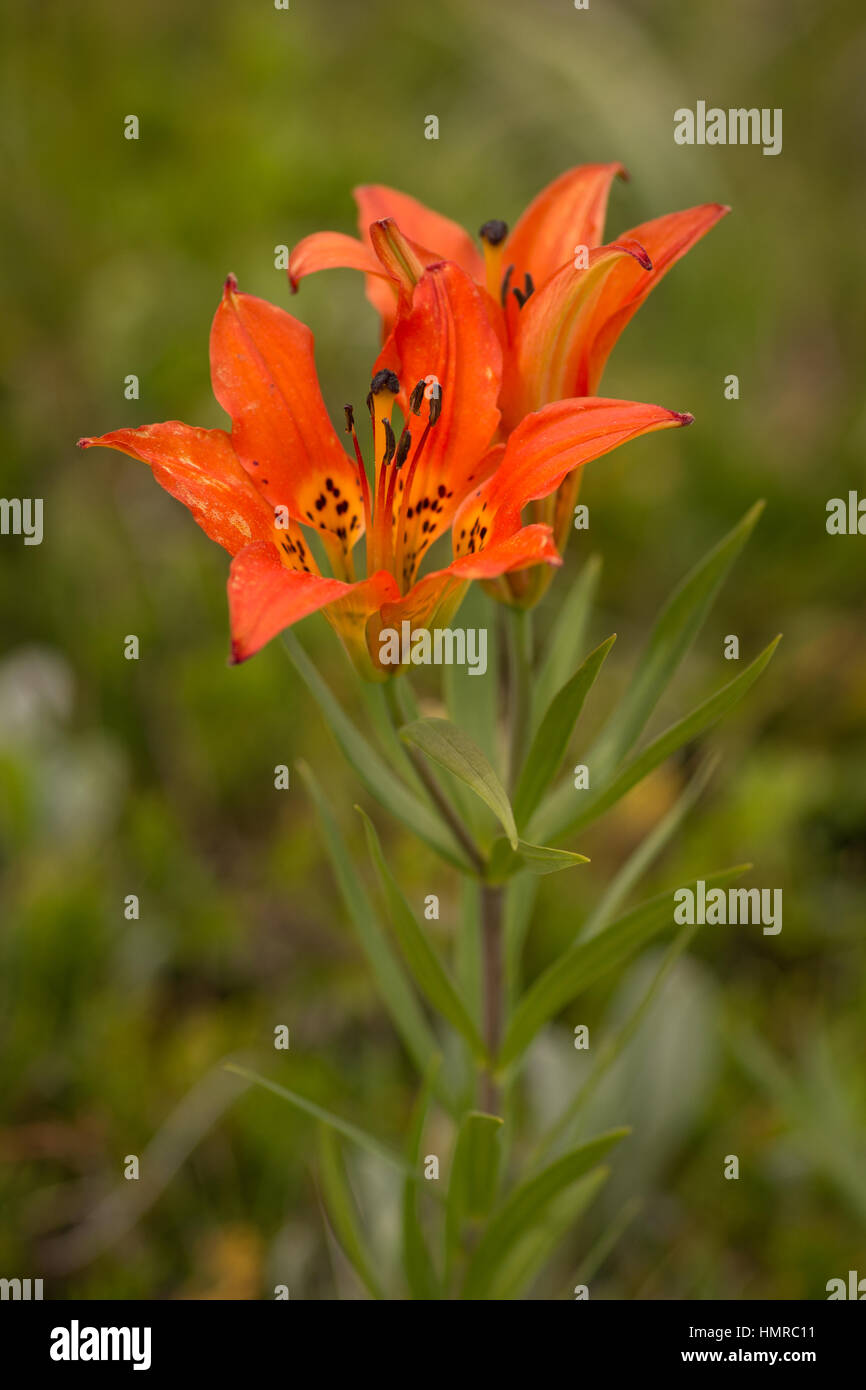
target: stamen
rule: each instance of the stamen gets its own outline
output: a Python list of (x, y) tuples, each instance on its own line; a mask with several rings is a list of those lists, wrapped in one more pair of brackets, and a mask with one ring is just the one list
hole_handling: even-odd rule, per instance
[(382, 420), (385, 436), (385, 447), (382, 460), (383, 467), (387, 467), (393, 458), (396, 450), (396, 439), (390, 422), (387, 418)]
[[(399, 582), (405, 563), (405, 543), (404, 536), (406, 532), (412, 485), (419, 461), (423, 453), (428, 437), (441, 415), (442, 391), (440, 386), (436, 395), (431, 398), (427, 424), (409, 465), (405, 479), (399, 515), (396, 526), (395, 575)], [(408, 577), (403, 573), (404, 580)]]
[(430, 426), (435, 426), (440, 418), (442, 406), (442, 393), (440, 384), (435, 384), (429, 405), (429, 413), (428, 418)]
[(504, 244), (508, 234), (508, 226), (503, 220), (493, 219), (484, 223), (478, 232), (482, 241), (485, 263), (487, 291), (495, 298), (497, 294), (502, 272), (501, 267), (504, 250)]
[(395, 373), (386, 368), (376, 373), (371, 382), (368, 399), (373, 425), (373, 439), (375, 479), (375, 508), (372, 553), (372, 569), (382, 568), (388, 551), (388, 540), (385, 528), (386, 471), (388, 463), (393, 456), (396, 446), (390, 423), (390, 419), (394, 403), (400, 391), (400, 383)]
[(364, 511), (365, 533), (369, 539), (372, 535), (372, 511), (369, 486), (366, 469), (355, 428), (353, 406), (347, 403), (344, 407), (346, 419), (346, 432), (350, 434), (352, 438), (358, 469)]
[(500, 296), (500, 301), (504, 309), (506, 303), (511, 277), (516, 267), (512, 264), (508, 266), (502, 281)]
[(413, 390), (409, 399), (409, 408), (412, 414), (419, 415), (420, 413), (426, 387), (426, 380), (422, 379), (416, 385)]
[(412, 443), (412, 436), (407, 426), (404, 426), (397, 447), (395, 459), (395, 470), (399, 470), (405, 462)]
[(518, 303), (521, 310), (534, 291), (534, 284), (531, 275), (527, 272), (524, 278), (524, 291), (514, 287), (511, 291)]

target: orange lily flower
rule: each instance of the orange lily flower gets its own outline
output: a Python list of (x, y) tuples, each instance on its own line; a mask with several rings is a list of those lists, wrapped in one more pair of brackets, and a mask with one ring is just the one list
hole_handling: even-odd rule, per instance
[[(609, 191), (615, 176), (626, 176), (622, 164), (581, 165), (562, 174), (533, 200), (510, 233), (504, 221), (488, 221), (479, 229), (483, 252), (463, 228), (404, 193), (376, 184), (354, 189), (362, 240), (334, 232), (315, 233), (300, 242), (290, 256), (289, 277), (293, 292), (305, 276), (317, 270), (343, 266), (364, 272), (368, 297), (380, 313), (386, 344), (409, 286), (430, 262), (443, 258), (459, 264), (484, 291), (489, 314), (503, 348), (503, 377), (500, 395), (501, 433), (506, 436), (529, 413), (557, 400), (593, 395), (598, 389), (606, 361), (623, 328), (667, 271), (730, 209), (714, 202), (669, 214), (634, 227), (606, 246), (601, 244)], [(570, 532), (580, 475), (574, 473), (561, 491), (533, 508), (534, 519), (551, 524), (558, 549), (563, 550)], [(492, 590), (496, 596), (528, 607), (540, 598), (550, 579), (550, 571), (537, 570), (508, 577)]]
[(562, 174), (535, 198), (510, 232), (504, 221), (487, 221), (480, 230), (483, 253), (463, 228), (408, 195), (378, 184), (354, 189), (362, 240), (336, 232), (315, 233), (301, 241), (291, 253), (288, 273), (293, 292), (305, 276), (318, 270), (343, 266), (363, 271), (370, 300), (381, 314), (385, 340), (393, 329), (400, 296), (393, 259), (383, 254), (382, 223), (394, 222), (422, 267), (442, 259), (458, 263), (486, 292), (489, 311), (504, 348), (504, 373), (500, 403), (505, 431), (511, 431), (527, 413), (555, 400), (596, 394), (608, 356), (624, 326), (670, 268), (730, 209), (715, 202), (669, 214), (630, 229), (608, 245), (601, 245), (609, 190), (616, 175), (626, 176), (622, 164), (581, 165)]
[[(111, 447), (149, 464), (160, 485), (186, 505), (201, 528), (232, 555), (228, 589), (233, 662), (244, 661), (287, 626), (320, 609), (339, 633), (358, 669), (367, 679), (382, 680), (398, 670), (379, 661), (381, 629), (422, 628), (450, 620), (471, 580), (489, 580), (531, 565), (561, 563), (548, 524), (520, 525), (523, 506), (552, 492), (570, 471), (639, 434), (688, 422), (690, 418), (652, 405), (596, 399), (566, 402), (527, 416), (505, 445), (493, 444), (500, 422), (502, 351), (479, 289), (458, 265), (440, 262), (422, 271), (398, 313), (388, 345), (377, 362), (368, 400), (373, 427), (374, 461), (368, 478), (350, 407), (345, 407), (355, 458), (348, 456), (330, 420), (317, 381), (310, 330), (282, 309), (239, 290), (230, 276), (214, 319), (209, 346), (214, 394), (231, 418), (232, 431), (200, 429), (175, 421), (82, 439), (79, 445)], [(432, 543), (450, 527), (454, 559), (419, 579), (419, 568)], [(355, 579), (354, 550), (363, 535), (366, 541), (366, 576)], [(390, 421), (397, 402), (406, 422), (398, 441)], [(332, 573), (324, 573), (310, 541), (317, 535)]]

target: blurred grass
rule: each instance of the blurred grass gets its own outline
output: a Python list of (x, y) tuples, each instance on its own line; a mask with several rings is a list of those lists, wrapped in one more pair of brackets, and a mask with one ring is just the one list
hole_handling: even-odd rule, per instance
[[(615, 1122), (636, 1121), (629, 1168), (594, 1219), (601, 1224), (635, 1193), (644, 1205), (597, 1275), (594, 1297), (822, 1297), (826, 1280), (856, 1265), (862, 1217), (791, 1140), (784, 1111), (722, 1045), (721, 1014), (744, 1018), (793, 1074), (826, 1049), (853, 1114), (864, 1113), (862, 897), (866, 867), (862, 541), (825, 534), (825, 501), (863, 484), (864, 279), (856, 262), (866, 194), (862, 137), (866, 27), (855, 0), (822, 8), (803, 0), (686, 7), (669, 0), (597, 5), (579, 14), (564, 0), (348, 4), (153, 3), (143, 7), (49, 1), (5, 13), (1, 99), (6, 196), (2, 259), (3, 495), (45, 498), (44, 545), (0, 540), (0, 885), (3, 1047), (0, 1056), (0, 1269), (48, 1278), (51, 1296), (260, 1296), (287, 1282), (294, 1297), (359, 1296), (344, 1270), (330, 1262), (310, 1168), (313, 1131), (264, 1093), (240, 1098), (204, 1138), (129, 1236), (80, 1269), (51, 1269), (49, 1237), (77, 1224), (121, 1177), (124, 1155), (141, 1152), (185, 1093), (230, 1052), (268, 1054), (276, 1023), (292, 1028), (286, 1082), (395, 1136), (405, 1126), (413, 1081), (345, 925), (303, 790), (274, 791), (273, 766), (302, 754), (323, 778), (356, 850), (355, 787), (276, 644), (238, 671), (226, 668), (225, 558), (133, 461), (75, 451), (78, 435), (167, 418), (222, 425), (207, 377), (207, 331), (225, 273), (302, 315), (315, 329), (324, 391), (332, 411), (366, 393), (377, 325), (353, 275), (313, 276), (291, 304), (272, 249), (322, 227), (353, 229), (352, 184), (392, 182), (474, 227), (493, 215), (512, 220), (543, 183), (577, 161), (622, 159), (633, 178), (613, 191), (608, 233), (699, 200), (729, 201), (735, 211), (672, 273), (626, 330), (602, 389), (695, 412), (694, 429), (644, 441), (592, 466), (583, 485), (592, 527), (556, 584), (567, 587), (591, 548), (605, 557), (590, 645), (617, 629), (607, 691), (623, 683), (664, 594), (759, 495), (768, 509), (657, 720), (722, 683), (722, 638), (734, 631), (749, 658), (777, 630), (786, 635), (773, 669), (715, 742), (721, 772), (647, 885), (647, 894), (704, 867), (752, 859), (755, 883), (784, 889), (785, 925), (780, 937), (708, 929), (671, 979), (681, 1019), (653, 1076), (680, 1103), (664, 1115), (622, 1113), (641, 1093), (625, 1057)], [(579, 916), (684, 784), (688, 763), (665, 768), (586, 838)], [(696, 102), (784, 108), (784, 150), (675, 147), (671, 112)], [(385, 824), (399, 879), (412, 894), (441, 893), (443, 941), (459, 916), (455, 881)], [(524, 964), (533, 975), (574, 928), (573, 896), (545, 881)], [(575, 1077), (566, 1031), (535, 1068), (560, 1099)], [(303, 637), (341, 688), (347, 670), (324, 625), (312, 620)], [(363, 1164), (354, 1178), (385, 1239), (390, 1194)], [(539, 1289), (561, 1297), (593, 1231), (584, 1223), (582, 1240)], [(609, 1000), (600, 993), (574, 1019), (601, 1029)], [(742, 1179), (720, 1186), (723, 1155), (740, 1153)], [(121, 659), (125, 634), (140, 636), (140, 662)], [(126, 894), (141, 896), (140, 921), (123, 920)], [(723, 377), (739, 374), (740, 401), (724, 400)], [(141, 399), (123, 399), (127, 373), (141, 377)], [(128, 113), (141, 121), (139, 142), (122, 139)], [(429, 113), (440, 117), (440, 140), (422, 138)]]

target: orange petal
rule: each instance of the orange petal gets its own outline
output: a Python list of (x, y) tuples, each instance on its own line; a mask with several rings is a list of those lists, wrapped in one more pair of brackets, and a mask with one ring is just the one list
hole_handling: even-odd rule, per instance
[[(580, 165), (566, 172), (542, 190), (520, 217), (507, 240), (503, 255), (504, 264), (513, 264), (512, 284), (522, 288), (524, 275), (529, 272), (537, 290), (564, 264), (573, 263), (576, 246), (595, 248), (601, 244), (608, 198), (613, 179), (618, 175), (627, 177), (623, 166), (618, 163)], [(517, 311), (513, 300), (509, 314)]]
[(694, 417), (652, 405), (600, 398), (583, 398), (556, 402), (526, 417), (510, 435), (501, 466), (461, 507), (453, 526), (455, 553), (472, 553), (513, 533), (519, 524), (520, 514), (526, 503), (549, 496), (574, 469), (642, 434), (691, 423)]
[(317, 529), (325, 542), (346, 553), (363, 532), (363, 510), (356, 464), (348, 458), (332, 425), (321, 396), (313, 358), (313, 336), (307, 327), (284, 311), (262, 299), (239, 293), (231, 277), (213, 323), (210, 349), (214, 395), (232, 419), (232, 442), (241, 462), (270, 503), (285, 506), (294, 518)]
[(393, 219), (388, 218), (372, 223), (369, 229), (370, 242), (381, 269), (396, 283), (401, 302), (407, 306), (410, 302), (414, 288), (423, 275), (426, 263), (425, 253), (419, 252), (410, 240), (406, 238)]
[(401, 383), (407, 392), (422, 378), (435, 377), (441, 389), (442, 412), (437, 423), (432, 427), (415, 466), (414, 457), (426, 419), (410, 415), (408, 423), (413, 436), (413, 449), (399, 475), (395, 506), (398, 548), (405, 563), (400, 567), (405, 589), (432, 540), (449, 526), (455, 510), (473, 484), (482, 479), (488, 466), (486, 452), (500, 420), (497, 400), (501, 378), (501, 346), (489, 321), (482, 294), (467, 274), (452, 263), (440, 263), (427, 271), (414, 289), (411, 311), (397, 321), (393, 343)]
[(462, 226), (430, 209), (409, 195), (382, 185), (363, 185), (353, 190), (359, 213), (359, 225), (362, 237), (367, 237), (370, 224), (388, 218), (394, 219), (407, 239), (421, 247), (426, 248), (439, 259), (456, 263), (474, 279), (483, 282), (484, 266), (482, 254), (471, 237)]
[(622, 261), (606, 281), (587, 330), (588, 344), (585, 378), (573, 388), (573, 394), (591, 394), (596, 391), (608, 356), (624, 327), (651, 291), (673, 265), (731, 209), (722, 204), (710, 203), (658, 218), (631, 229), (618, 238), (620, 242), (634, 239), (644, 247), (652, 262), (652, 272), (644, 273), (635, 262)]
[(113, 448), (148, 464), (162, 487), (186, 506), (205, 533), (233, 555), (255, 540), (275, 540), (274, 509), (256, 489), (235, 454), (230, 437), (225, 431), (203, 429), (173, 421), (133, 429), (123, 429), (78, 441), (81, 447), (99, 446)]
[(445, 568), (430, 573), (416, 583), (408, 593), (392, 602), (383, 603), (378, 613), (368, 626), (368, 642), (374, 661), (382, 628), (392, 628), (400, 631), (402, 621), (409, 621), (412, 630), (447, 625), (458, 608), (470, 581), (495, 578), (502, 574), (543, 562), (559, 565), (561, 560), (552, 538), (551, 528), (545, 525), (534, 524), (518, 530), (478, 553), (459, 557)]
[[(382, 185), (363, 185), (353, 190), (358, 210), (358, 221), (362, 238), (369, 243), (371, 224), (390, 218), (396, 222), (425, 265), (442, 260), (451, 261), (460, 266), (476, 281), (483, 281), (483, 257), (470, 236), (460, 225), (428, 208), (410, 196)], [(366, 293), (369, 301), (382, 317), (383, 342), (393, 329), (397, 310), (397, 300), (390, 283), (382, 278), (369, 275), (366, 279)]]
[(274, 545), (259, 541), (248, 546), (236, 555), (232, 563), (228, 584), (228, 593), (232, 642), (232, 663), (246, 660), (286, 627), (329, 605), (351, 602), (343, 613), (357, 612), (363, 638), (363, 624), (369, 612), (386, 597), (392, 597), (397, 591), (391, 575), (380, 573), (356, 585), (340, 580), (285, 567)]
[(301, 280), (310, 274), (322, 270), (338, 268), (346, 268), (358, 270), (370, 275), (383, 276), (387, 273), (369, 247), (357, 239), (342, 233), (326, 231), (310, 235), (297, 244), (290, 254), (288, 272), (291, 289), (295, 293)]
[(506, 428), (514, 428), (525, 415), (553, 401), (589, 394), (586, 383), (593, 342), (591, 328), (599, 302), (605, 297), (607, 285), (624, 259), (629, 262), (629, 273), (647, 278), (653, 266), (644, 248), (635, 239), (591, 250), (586, 268), (577, 268), (570, 262), (562, 267), (523, 305), (514, 328), (512, 351), (507, 354), (502, 403)]

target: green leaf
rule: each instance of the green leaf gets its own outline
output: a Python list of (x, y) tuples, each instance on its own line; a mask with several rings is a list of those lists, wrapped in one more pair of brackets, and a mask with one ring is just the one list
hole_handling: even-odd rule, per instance
[(718, 762), (715, 756), (705, 760), (672, 806), (648, 835), (641, 841), (610, 882), (602, 898), (576, 934), (574, 940), (585, 940), (595, 935), (607, 924), (654, 861), (663, 851), (703, 792)]
[(512, 879), (506, 887), (503, 920), (505, 943), (507, 1000), (509, 1013), (520, 993), (522, 958), (525, 941), (538, 893), (538, 882), (536, 876), (524, 874)]
[(446, 1212), (446, 1266), (449, 1267), (460, 1245), (465, 1226), (468, 1222), (480, 1220), (489, 1210), (495, 1200), (500, 1156), (500, 1132), (503, 1122), (500, 1117), (472, 1110), (465, 1116), (459, 1129), (452, 1160)]
[(414, 1173), (400, 1156), (367, 1132), (327, 1110), (309, 1099), (249, 1069), (234, 1063), (225, 1063), (225, 1070), (243, 1077), (276, 1094), (299, 1110), (333, 1129), (358, 1146), (403, 1173), (416, 1178)]
[(447, 860), (465, 871), (470, 871), (472, 867), (450, 832), (437, 817), (401, 780), (358, 731), (337, 701), (294, 635), (288, 632), (283, 634), (283, 641), (290, 658), (324, 716), (340, 748), (370, 794), (399, 820)]
[(478, 1060), (485, 1060), (486, 1051), (472, 1018), (440, 960), (421, 928), (386, 864), (375, 828), (362, 808), (356, 807), (363, 819), (369, 850), (385, 895), (392, 927), (409, 970), (418, 987), (436, 1011), (444, 1017), (466, 1039)]
[(725, 577), (747, 542), (765, 506), (762, 501), (755, 504), (740, 521), (691, 571), (677, 587), (663, 608), (629, 687), (584, 760), (600, 782), (609, 776), (633, 746), (674, 673), (700, 630)]
[(461, 622), (468, 628), (487, 631), (487, 669), (484, 675), (472, 674), (470, 666), (454, 663), (442, 667), (443, 690), (449, 719), (464, 729), (492, 764), (497, 763), (498, 685), (497, 627), (494, 618), (498, 610), (479, 586), (472, 584), (460, 608)]
[(374, 1273), (373, 1262), (366, 1249), (353, 1197), (350, 1190), (337, 1139), (332, 1128), (322, 1125), (320, 1129), (319, 1158), (318, 1169), (324, 1204), (335, 1236), (343, 1252), (374, 1299), (383, 1299), (385, 1294)]
[(536, 728), (555, 694), (563, 685), (583, 653), (589, 618), (597, 589), (602, 567), (601, 556), (595, 555), (586, 562), (576, 580), (560, 602), (556, 618), (544, 644), (546, 654), (534, 681), (533, 704), (533, 732)]
[[(672, 754), (717, 722), (739, 702), (767, 666), (781, 638), (777, 636), (747, 668), (688, 715), (656, 738), (607, 784), (586, 793), (575, 793), (570, 781), (559, 787), (540, 808), (530, 828), (534, 839), (551, 840), (566, 836), (594, 821)], [(574, 809), (576, 796), (579, 800), (579, 810)]]
[(503, 882), (521, 870), (525, 870), (534, 875), (544, 875), (590, 862), (587, 856), (553, 847), (534, 845), (519, 839), (517, 850), (513, 850), (506, 839), (500, 838), (494, 842), (489, 856), (487, 878), (492, 883)]
[(469, 1265), (462, 1295), (466, 1299), (485, 1299), (510, 1253), (518, 1241), (542, 1222), (556, 1198), (597, 1164), (611, 1148), (629, 1133), (627, 1128), (607, 1132), (574, 1148), (518, 1187), (492, 1217)]
[[(590, 940), (577, 943), (565, 952), (539, 976), (517, 1005), (508, 1028), (497, 1066), (506, 1068), (521, 1055), (543, 1025), (604, 974), (635, 954), (660, 931), (673, 923), (673, 894), (676, 889), (670, 889), (633, 909)], [(741, 876), (749, 866), (741, 865), (707, 876), (705, 881), (708, 886), (721, 886)]]
[[(493, 602), (478, 585), (470, 585), (460, 608), (461, 622), (467, 628), (486, 631), (487, 651), (487, 669), (484, 675), (472, 674), (470, 666), (456, 662), (442, 666), (442, 691), (448, 719), (460, 726), (477, 745), (493, 765), (497, 766), (498, 700), (499, 691), (497, 646), (498, 638)], [(449, 778), (448, 791), (462, 820), (467, 824), (475, 841), (485, 843), (490, 834), (490, 812), (463, 782)], [(419, 717), (417, 709), (411, 713), (406, 713), (400, 723), (406, 723)]]
[(522, 768), (514, 796), (514, 815), (518, 825), (525, 825), (538, 805), (549, 783), (558, 770), (565, 755), (586, 697), (600, 671), (602, 665), (616, 638), (615, 633), (588, 655), (576, 672), (556, 694), (545, 713)]
[[(442, 1289), (420, 1221), (418, 1207), (423, 1189), (418, 1182), (408, 1179), (404, 1182), (402, 1205), (402, 1239), (403, 1263), (407, 1281), (412, 1298), (417, 1301), (438, 1300), (442, 1295)], [(413, 1110), (406, 1148), (407, 1160), (413, 1170), (417, 1170), (420, 1160), (422, 1138), (435, 1082), (435, 1064), (426, 1078)]]
[(586, 1078), (557, 1117), (552, 1126), (540, 1140), (529, 1162), (539, 1161), (563, 1140), (567, 1140), (568, 1134), (579, 1114), (639, 1028), (674, 966), (695, 935), (698, 926), (690, 925), (684, 927), (668, 948), (648, 987), (638, 1005), (617, 1031), (607, 1036)]
[(566, 1236), (573, 1232), (575, 1225), (609, 1177), (610, 1170), (602, 1165), (582, 1178), (552, 1201), (542, 1218), (520, 1237), (496, 1273), (488, 1292), (488, 1298), (498, 1300), (514, 1300), (524, 1295), (542, 1269)]
[(398, 736), (387, 704), (383, 684), (373, 683), (361, 677), (349, 663), (354, 679), (354, 684), (358, 699), (363, 706), (368, 728), (376, 734), (382, 751), (388, 762), (401, 779), (406, 782), (412, 792), (422, 798), (427, 796), (405, 747)]
[(459, 990), (466, 1003), (473, 1020), (478, 1023), (482, 1015), (483, 973), (481, 934), (481, 885), (475, 878), (463, 877), (460, 884), (460, 908), (454, 967)]
[(403, 726), (400, 731), (401, 737), (418, 747), (424, 754), (472, 789), (476, 794), (496, 815), (513, 847), (517, 846), (518, 835), (510, 802), (498, 775), (476, 744), (460, 729), (445, 719), (425, 718)]
[(370, 965), (381, 997), (403, 1042), (421, 1074), (426, 1074), (438, 1049), (437, 1040), (421, 1008), (401, 963), (394, 953), (383, 927), (362, 883), (354, 870), (348, 850), (319, 783), (305, 763), (298, 763), (297, 767), (310, 792), (320, 819), (325, 844), (343, 901), (362, 949)]

